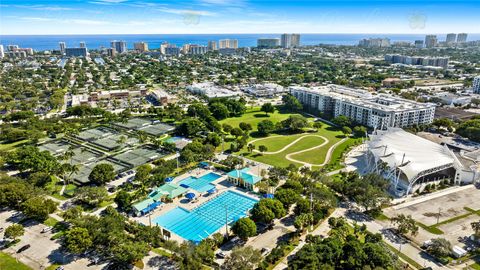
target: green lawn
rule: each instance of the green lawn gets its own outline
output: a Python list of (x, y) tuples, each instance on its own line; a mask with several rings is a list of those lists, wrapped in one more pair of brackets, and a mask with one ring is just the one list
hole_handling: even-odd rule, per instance
[(21, 140), (16, 142), (4, 144), (0, 144), (0, 151), (8, 151), (14, 149), (16, 147), (17, 147), (21, 146), (29, 141), (28, 139), (24, 139), (26, 140)]
[(253, 126), (253, 131), (257, 131), (257, 124), (263, 120), (269, 120), (275, 123), (287, 119), (291, 115), (296, 115), (289, 113), (281, 113), (277, 110), (273, 113), (267, 115), (261, 111), (259, 107), (256, 107), (247, 109), (247, 112), (240, 117), (234, 117), (226, 119), (219, 121), (220, 125), (225, 123), (230, 125), (234, 127), (238, 127), (241, 122), (249, 123)]
[[(246, 157), (271, 165), (285, 167), (292, 163), (300, 167), (303, 164), (287, 160), (286, 155), (320, 145), (325, 141), (321, 138), (314, 135), (322, 136), (329, 140), (327, 144), (320, 148), (315, 149), (306, 152), (291, 156), (291, 158), (304, 162), (315, 164), (322, 164), (325, 160), (328, 149), (343, 138), (342, 132), (325, 123), (322, 128), (315, 132), (289, 135), (281, 134), (272, 134), (266, 138), (250, 137), (249, 142), (253, 142), (257, 150), (260, 145), (264, 145), (268, 148), (267, 152), (276, 152), (298, 139), (302, 137), (298, 142), (281, 152), (274, 154), (247, 153), (246, 147), (238, 153)], [(282, 113), (277, 110), (274, 113), (267, 116), (257, 108), (251, 108), (243, 116), (239, 117), (230, 118), (220, 121), (221, 124), (226, 123), (234, 127), (238, 127), (239, 123), (243, 122), (251, 124), (253, 129), (252, 132), (254, 136), (257, 129), (257, 124), (261, 121), (267, 119), (275, 123), (287, 119), (292, 113)], [(340, 150), (335, 150), (332, 154), (332, 162), (338, 160), (343, 152), (356, 141), (354, 139), (349, 139), (338, 146)], [(228, 150), (230, 146), (230, 142), (226, 142), (224, 146)], [(311, 116), (306, 118), (312, 120)]]
[(27, 266), (20, 262), (17, 262), (16, 259), (5, 253), (1, 252), (0, 253), (0, 269), (3, 270), (31, 270), (31, 268)]

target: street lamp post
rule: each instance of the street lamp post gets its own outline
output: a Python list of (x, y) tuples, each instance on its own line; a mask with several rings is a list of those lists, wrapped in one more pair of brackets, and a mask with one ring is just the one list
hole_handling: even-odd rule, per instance
[(228, 207), (227, 205), (223, 206), (225, 207), (226, 218), (225, 221), (226, 237), (228, 238), (229, 233), (228, 230)]

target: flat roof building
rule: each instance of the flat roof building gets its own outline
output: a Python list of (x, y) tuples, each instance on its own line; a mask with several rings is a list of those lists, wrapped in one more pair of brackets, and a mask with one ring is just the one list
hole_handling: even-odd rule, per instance
[(238, 47), (238, 40), (236, 39), (223, 39), (219, 41), (219, 48), (222, 49), (237, 49)]
[(136, 42), (138, 43), (134, 43), (134, 49), (137, 51), (142, 52), (146, 52), (150, 49), (148, 49), (148, 44), (145, 42)]
[(281, 38), (281, 46), (284, 48), (288, 48), (299, 47), (300, 45), (300, 35), (298, 34), (282, 34), (280, 40)]
[(111, 41), (111, 48), (113, 48), (115, 49), (117, 53), (123, 53), (127, 51), (127, 45), (126, 41), (121, 41), (113, 40), (115, 41)]
[(280, 39), (278, 38), (261, 38), (257, 40), (257, 47), (260, 48), (272, 48), (279, 47), (280, 45)]
[(329, 85), (325, 86), (312, 88), (300, 87), (290, 87), (290, 93), (294, 96), (305, 106), (309, 109), (334, 117), (342, 115), (346, 116), (359, 124), (378, 129), (385, 129), (391, 127), (407, 127), (415, 125), (420, 125), (429, 124), (433, 122), (435, 110), (435, 104), (427, 103), (421, 103), (384, 94), (374, 95), (367, 91), (336, 85)]
[(474, 78), (473, 83), (473, 92), (477, 94), (480, 94), (480, 76), (478, 76)]
[(210, 98), (217, 97), (227, 97), (238, 96), (240, 93), (229, 90), (216, 85), (214, 83), (210, 82), (205, 82), (201, 83), (195, 83), (187, 87), (187, 91), (188, 91), (195, 94), (204, 95)]
[(84, 48), (80, 47), (81, 48), (65, 48), (65, 55), (68, 57), (87, 57), (88, 53), (87, 49), (85, 46)]

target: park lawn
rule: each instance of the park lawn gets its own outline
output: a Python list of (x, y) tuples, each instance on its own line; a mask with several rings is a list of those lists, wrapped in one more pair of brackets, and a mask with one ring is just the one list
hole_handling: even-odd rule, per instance
[[(264, 112), (260, 111), (260, 107), (252, 107), (254, 108), (247, 109), (246, 113), (239, 117), (233, 117), (229, 118), (219, 121), (220, 124), (228, 124), (234, 127), (239, 127), (239, 124), (242, 122), (248, 123), (252, 125), (253, 131), (257, 131), (257, 124), (263, 120), (271, 120), (274, 124), (278, 122), (282, 121), (286, 119), (291, 115), (299, 115), (301, 114), (289, 113), (281, 113), (277, 108), (274, 113), (271, 113), (267, 116)], [(314, 119), (311, 116), (310, 119)]]
[(263, 145), (267, 147), (267, 152), (275, 152), (280, 150), (297, 139), (303, 136), (308, 135), (304, 133), (300, 134), (290, 135), (273, 135), (268, 137), (252, 140), (248, 143), (252, 143), (256, 148), (258, 151), (258, 146)]
[[(306, 149), (308, 149), (322, 144), (325, 141), (321, 138), (312, 136), (303, 138), (295, 144), (283, 151), (277, 154), (265, 154), (261, 155), (258, 153), (254, 153), (250, 154), (247, 152), (242, 153), (242, 155), (255, 160), (271, 165), (285, 167), (291, 164), (298, 166), (302, 166), (302, 164), (296, 162), (290, 161), (286, 159), (286, 155)], [(331, 136), (326, 136), (326, 132), (331, 132), (327, 130), (322, 129), (317, 132), (313, 133), (306, 133), (294, 135), (284, 135), (287, 137), (297, 136), (290, 142), (298, 138), (303, 136), (314, 135), (319, 135), (323, 136), (327, 138)], [(325, 154), (329, 146), (340, 140), (338, 137), (335, 141), (331, 141), (326, 145), (319, 149), (324, 149)], [(257, 150), (259, 145), (266, 145), (268, 149), (267, 152), (271, 151), (266, 141), (261, 144), (259, 142), (255, 143)], [(292, 157), (304, 162), (304, 160), (297, 158), (300, 154), (292, 156)], [(287, 142), (284, 146), (288, 144)]]
[(20, 262), (17, 262), (17, 260), (11, 256), (5, 253), (1, 252), (0, 253), (0, 269), (3, 270), (31, 270), (31, 268)]
[[(323, 136), (329, 140), (327, 144), (322, 147), (318, 148), (291, 156), (291, 158), (312, 164), (313, 165), (317, 164), (321, 164), (325, 161), (326, 155), (329, 149), (338, 142), (344, 137), (340, 131), (334, 131), (330, 128), (326, 129), (322, 127), (322, 129), (317, 133), (322, 136)], [(344, 142), (336, 147), (332, 153), (331, 161), (333, 159), (335, 150), (340, 147), (347, 142)]]
[[(291, 135), (282, 135), (282, 137), (273, 137), (269, 140), (268, 137), (264, 140), (258, 141), (254, 143), (257, 150), (259, 145), (264, 145), (268, 148), (267, 152), (274, 152), (282, 148), (300, 137), (308, 135), (319, 135), (326, 138), (330, 141), (325, 145), (323, 147), (295, 155), (290, 156), (297, 160), (314, 164), (321, 164), (325, 160), (325, 156), (329, 148), (339, 141), (343, 138), (343, 134), (327, 124), (324, 124), (321, 129), (314, 133), (306, 133)], [(260, 155), (256, 153), (251, 154), (243, 152), (242, 155), (267, 164), (284, 167), (293, 164), (297, 166), (303, 166), (301, 163), (293, 162), (286, 159), (285, 155), (292, 153), (311, 148), (322, 144), (324, 140), (318, 137), (306, 137), (299, 141), (294, 145), (282, 152), (277, 154), (271, 155), (266, 154)], [(283, 141), (279, 138), (285, 138)], [(332, 161), (334, 156), (332, 152)], [(338, 146), (339, 148), (342, 144)]]
[(20, 146), (21, 146), (25, 144), (30, 141), (27, 139), (23, 140), (22, 140), (11, 143), (5, 143), (7, 144), (1, 143), (0, 146), (0, 151), (8, 151)]

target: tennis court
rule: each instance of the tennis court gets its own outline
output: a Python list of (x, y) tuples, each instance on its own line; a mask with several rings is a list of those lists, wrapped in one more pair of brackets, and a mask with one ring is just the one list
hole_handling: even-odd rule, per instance
[(227, 191), (217, 196), (211, 200), (204, 203), (190, 211), (180, 207), (175, 208), (164, 214), (155, 218), (154, 223), (174, 233), (187, 240), (193, 241), (198, 243), (217, 231), (227, 223), (230, 224), (243, 217), (247, 216), (248, 212), (257, 202), (257, 200), (233, 191)]
[(136, 130), (141, 128), (152, 124), (152, 121), (148, 119), (140, 118), (132, 118), (125, 122), (116, 122), (115, 125), (128, 129), (134, 129)]
[(148, 134), (154, 136), (162, 135), (169, 132), (174, 130), (176, 128), (174, 127), (166, 124), (160, 123), (156, 123), (158, 124), (154, 124), (144, 127), (137, 129), (143, 131)]
[(134, 167), (136, 167), (160, 158), (166, 155), (167, 154), (159, 150), (152, 149), (148, 147), (142, 147), (144, 148), (139, 148), (127, 151), (112, 157), (113, 158), (122, 162), (129, 164)]
[(38, 147), (40, 151), (47, 151), (51, 153), (52, 155), (56, 155), (61, 154), (67, 151), (72, 145), (65, 141), (54, 141), (52, 142), (46, 143), (39, 146)]
[(210, 183), (212, 182), (222, 177), (221, 176), (215, 173), (211, 172), (198, 178), (193, 176), (190, 176), (182, 180), (178, 183), (181, 186), (187, 188), (191, 188), (199, 192), (205, 192), (215, 187), (215, 186)]
[(105, 137), (92, 141), (93, 145), (94, 144), (110, 151), (114, 150), (118, 148), (123, 148), (128, 146), (132, 146), (138, 143), (139, 141), (138, 139), (125, 136), (126, 135), (116, 134), (112, 134), (111, 136)]
[(76, 137), (84, 141), (89, 141), (98, 140), (98, 139), (107, 137), (113, 134), (114, 132), (113, 130), (103, 127), (98, 127), (96, 128), (90, 129), (80, 132)]

